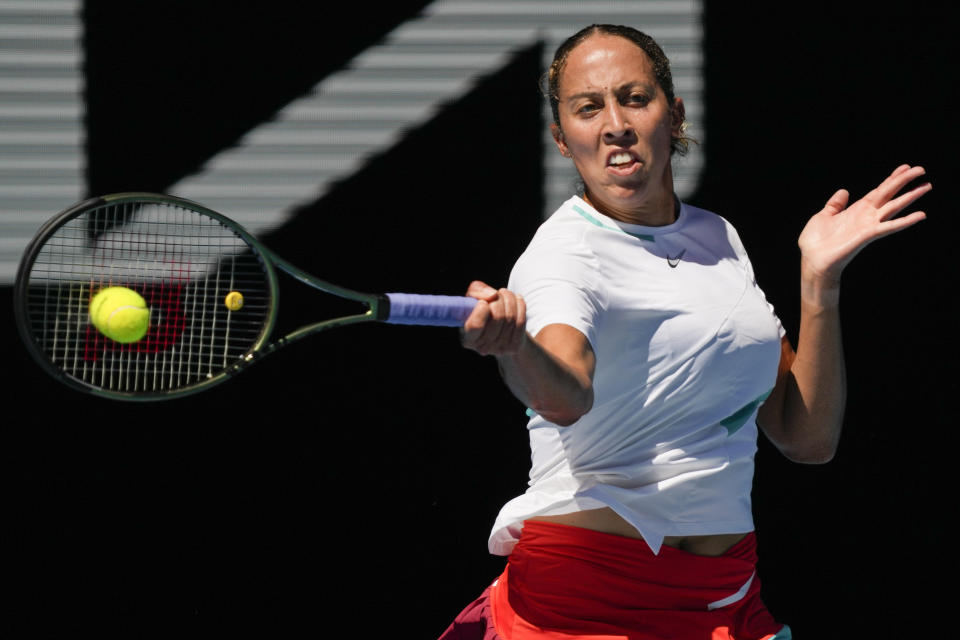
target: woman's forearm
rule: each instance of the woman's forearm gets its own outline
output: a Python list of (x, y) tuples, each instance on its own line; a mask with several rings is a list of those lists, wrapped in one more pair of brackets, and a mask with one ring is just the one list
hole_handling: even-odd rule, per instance
[(593, 403), (592, 381), (595, 363), (594, 351), (585, 335), (570, 325), (552, 324), (542, 328), (534, 338), (526, 332), (525, 302), (522, 297), (507, 289), (495, 289), (480, 281), (475, 281), (468, 287), (467, 295), (478, 299), (478, 303), (464, 325), (462, 339), (464, 346), (481, 354), (496, 356), (505, 383), (515, 396), (528, 407), (550, 421), (564, 426), (571, 424), (590, 409)]
[(849, 204), (849, 194), (844, 188), (835, 192), (820, 211), (808, 221), (798, 240), (801, 256), (801, 322), (796, 354), (786, 347), (785, 354), (791, 361), (788, 372), (782, 367), (776, 386), (758, 416), (764, 431), (787, 456), (798, 461), (823, 462), (833, 457), (839, 441), (846, 399), (846, 377), (842, 346), (839, 312), (840, 276), (846, 265), (868, 244), (879, 238), (901, 231), (926, 218), (925, 212), (917, 211), (897, 217), (900, 213), (932, 188), (928, 182), (904, 191), (909, 183), (925, 174), (924, 168), (901, 165), (874, 189), (853, 204)]
[(783, 425), (781, 448), (789, 458), (806, 462), (827, 462), (835, 454), (841, 433), (846, 397), (846, 376), (839, 309), (840, 282), (826, 280), (802, 267), (801, 286), (801, 317), (798, 343), (785, 390), (783, 410)]
[(528, 337), (517, 351), (497, 356), (502, 377), (513, 394), (531, 409), (553, 423), (565, 426), (576, 421), (592, 407), (593, 401), (592, 374), (594, 365), (593, 354), (585, 337), (576, 330), (565, 325), (552, 325), (543, 329), (536, 338)]

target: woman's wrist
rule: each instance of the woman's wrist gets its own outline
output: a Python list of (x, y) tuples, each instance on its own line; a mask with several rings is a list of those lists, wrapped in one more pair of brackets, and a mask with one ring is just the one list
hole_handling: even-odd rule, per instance
[(838, 307), (840, 292), (840, 279), (839, 274), (833, 275), (818, 271), (809, 262), (801, 258), (801, 303), (819, 309), (832, 309)]

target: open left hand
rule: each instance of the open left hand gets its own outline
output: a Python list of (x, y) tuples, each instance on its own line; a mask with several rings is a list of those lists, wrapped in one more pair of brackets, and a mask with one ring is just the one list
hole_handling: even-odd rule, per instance
[(897, 195), (909, 182), (925, 174), (925, 168), (918, 166), (901, 165), (877, 187), (848, 207), (849, 193), (842, 188), (829, 199), (824, 208), (809, 220), (798, 240), (804, 266), (812, 276), (833, 283), (838, 282), (843, 268), (868, 244), (878, 238), (897, 232), (925, 219), (925, 212), (919, 211), (895, 218), (898, 213), (932, 189), (931, 183), (924, 183), (902, 194)]

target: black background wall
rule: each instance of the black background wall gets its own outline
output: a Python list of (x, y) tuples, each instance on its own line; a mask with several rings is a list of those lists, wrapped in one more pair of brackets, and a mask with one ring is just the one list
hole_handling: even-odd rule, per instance
[[(34, 366), (16, 338), (12, 313), (3, 314), (6, 414), (0, 447), (4, 477), (3, 575), (9, 592), (0, 626), (8, 637), (65, 637), (82, 631), (113, 635), (223, 635), (250, 630), (271, 638), (295, 630), (323, 637), (334, 623), (365, 637), (434, 637), (499, 571), (504, 560), (487, 555), (486, 538), (499, 505), (525, 488), (528, 459), (523, 409), (498, 380), (494, 362), (460, 349), (456, 331), (382, 326), (346, 328), (280, 352), (229, 384), (187, 400), (143, 406), (99, 400), (62, 388)], [(925, 165), (935, 188), (921, 203), (930, 218), (916, 228), (868, 247), (845, 273), (843, 311), (850, 386), (846, 428), (837, 459), (825, 467), (792, 465), (761, 440), (754, 495), (766, 602), (801, 637), (913, 637), (948, 625), (957, 563), (953, 547), (956, 365), (955, 176), (956, 22), (943, 3), (913, 2), (894, 8), (877, 3), (707, 3), (706, 8), (706, 169), (692, 203), (722, 213), (738, 227), (763, 286), (795, 339), (798, 319), (798, 232), (838, 187), (860, 197), (902, 162)], [(270, 3), (253, 13), (225, 3), (94, 3), (86, 10), (90, 192), (164, 189), (420, 8), (423, 2), (392, 3), (384, 12), (342, 5), (336, 29), (297, 3)], [(475, 277), (500, 284), (538, 222), (542, 202), (537, 47), (519, 53), (512, 63), (265, 239), (280, 254), (307, 270), (360, 290), (413, 290), (457, 294)], [(312, 294), (295, 286), (285, 290), (281, 324), (292, 327), (325, 310)], [(180, 47), (156, 57), (144, 43), (164, 42), (177, 27)], [(438, 160), (435, 151), (452, 147), (457, 157)]]

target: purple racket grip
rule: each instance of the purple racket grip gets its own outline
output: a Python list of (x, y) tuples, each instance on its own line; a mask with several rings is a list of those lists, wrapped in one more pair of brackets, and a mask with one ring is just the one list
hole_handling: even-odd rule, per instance
[(469, 297), (394, 293), (385, 294), (391, 303), (387, 323), (398, 324), (436, 326), (462, 326), (478, 301)]

